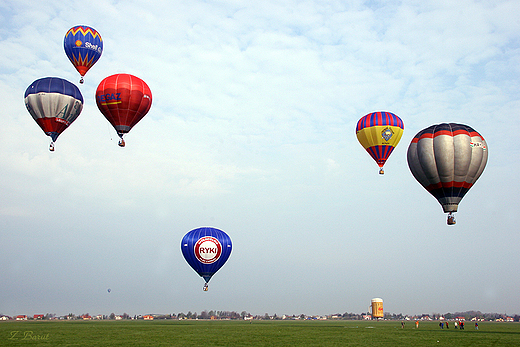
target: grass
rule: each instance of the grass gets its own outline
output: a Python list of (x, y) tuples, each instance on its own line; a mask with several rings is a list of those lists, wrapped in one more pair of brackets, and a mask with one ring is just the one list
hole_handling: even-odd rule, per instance
[(255, 321), (251, 322), (239, 321), (192, 321), (160, 320), (148, 321), (139, 320), (135, 321), (14, 321), (0, 322), (0, 346), (7, 346), (372, 346), (451, 346), (520, 346), (520, 323), (505, 323), (483, 322), (479, 323), (479, 330), (474, 330), (474, 325), (468, 322), (465, 330), (451, 329), (440, 329), (438, 322), (421, 322), (417, 330), (411, 321), (402, 330), (400, 321)]

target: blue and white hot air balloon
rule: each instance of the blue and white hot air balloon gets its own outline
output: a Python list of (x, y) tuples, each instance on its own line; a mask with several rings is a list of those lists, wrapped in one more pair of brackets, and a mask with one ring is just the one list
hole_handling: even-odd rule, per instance
[(80, 114), (83, 107), (83, 98), (81, 93), (77, 87), (72, 83), (66, 80), (56, 77), (47, 77), (36, 80), (26, 89), (24, 97), (26, 108), (33, 118), (45, 133), (47, 135), (51, 137), (50, 151), (54, 151), (54, 143), (58, 137), (69, 125), (73, 123)]
[(211, 227), (200, 227), (189, 232), (184, 236), (181, 242), (181, 250), (184, 257), (188, 264), (205, 280), (204, 291), (208, 291), (208, 283), (213, 275), (223, 266), (231, 254), (232, 244), (230, 237), (224, 231)]

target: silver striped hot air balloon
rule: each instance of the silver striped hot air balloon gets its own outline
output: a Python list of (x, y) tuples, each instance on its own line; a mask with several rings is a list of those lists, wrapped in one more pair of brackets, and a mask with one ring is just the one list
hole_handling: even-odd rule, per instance
[(469, 126), (455, 123), (442, 123), (425, 128), (415, 135), (408, 148), (407, 159), (409, 167), (413, 175), (420, 184), (438, 200), (443, 209), (444, 213), (448, 213), (448, 225), (456, 224), (453, 213), (457, 211), (458, 205), (464, 196), (482, 174), (488, 159), (488, 148), (485, 140), (479, 133)]

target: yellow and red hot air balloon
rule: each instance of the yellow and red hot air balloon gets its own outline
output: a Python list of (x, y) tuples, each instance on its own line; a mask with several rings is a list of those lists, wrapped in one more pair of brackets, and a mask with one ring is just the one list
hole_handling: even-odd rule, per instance
[(384, 174), (383, 167), (388, 158), (401, 139), (404, 129), (404, 124), (400, 117), (390, 112), (381, 111), (367, 114), (358, 121), (356, 128), (356, 133), (358, 140), (380, 167), (379, 174)]

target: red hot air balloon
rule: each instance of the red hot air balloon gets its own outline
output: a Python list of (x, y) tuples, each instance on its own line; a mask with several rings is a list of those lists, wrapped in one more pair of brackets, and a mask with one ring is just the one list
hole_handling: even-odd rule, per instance
[(99, 109), (108, 121), (112, 124), (120, 138), (119, 146), (124, 147), (125, 143), (123, 135), (129, 132), (135, 124), (137, 124), (147, 113), (151, 107), (152, 99), (151, 91), (147, 84), (138, 77), (128, 74), (116, 74), (103, 79), (96, 90), (96, 102)]

